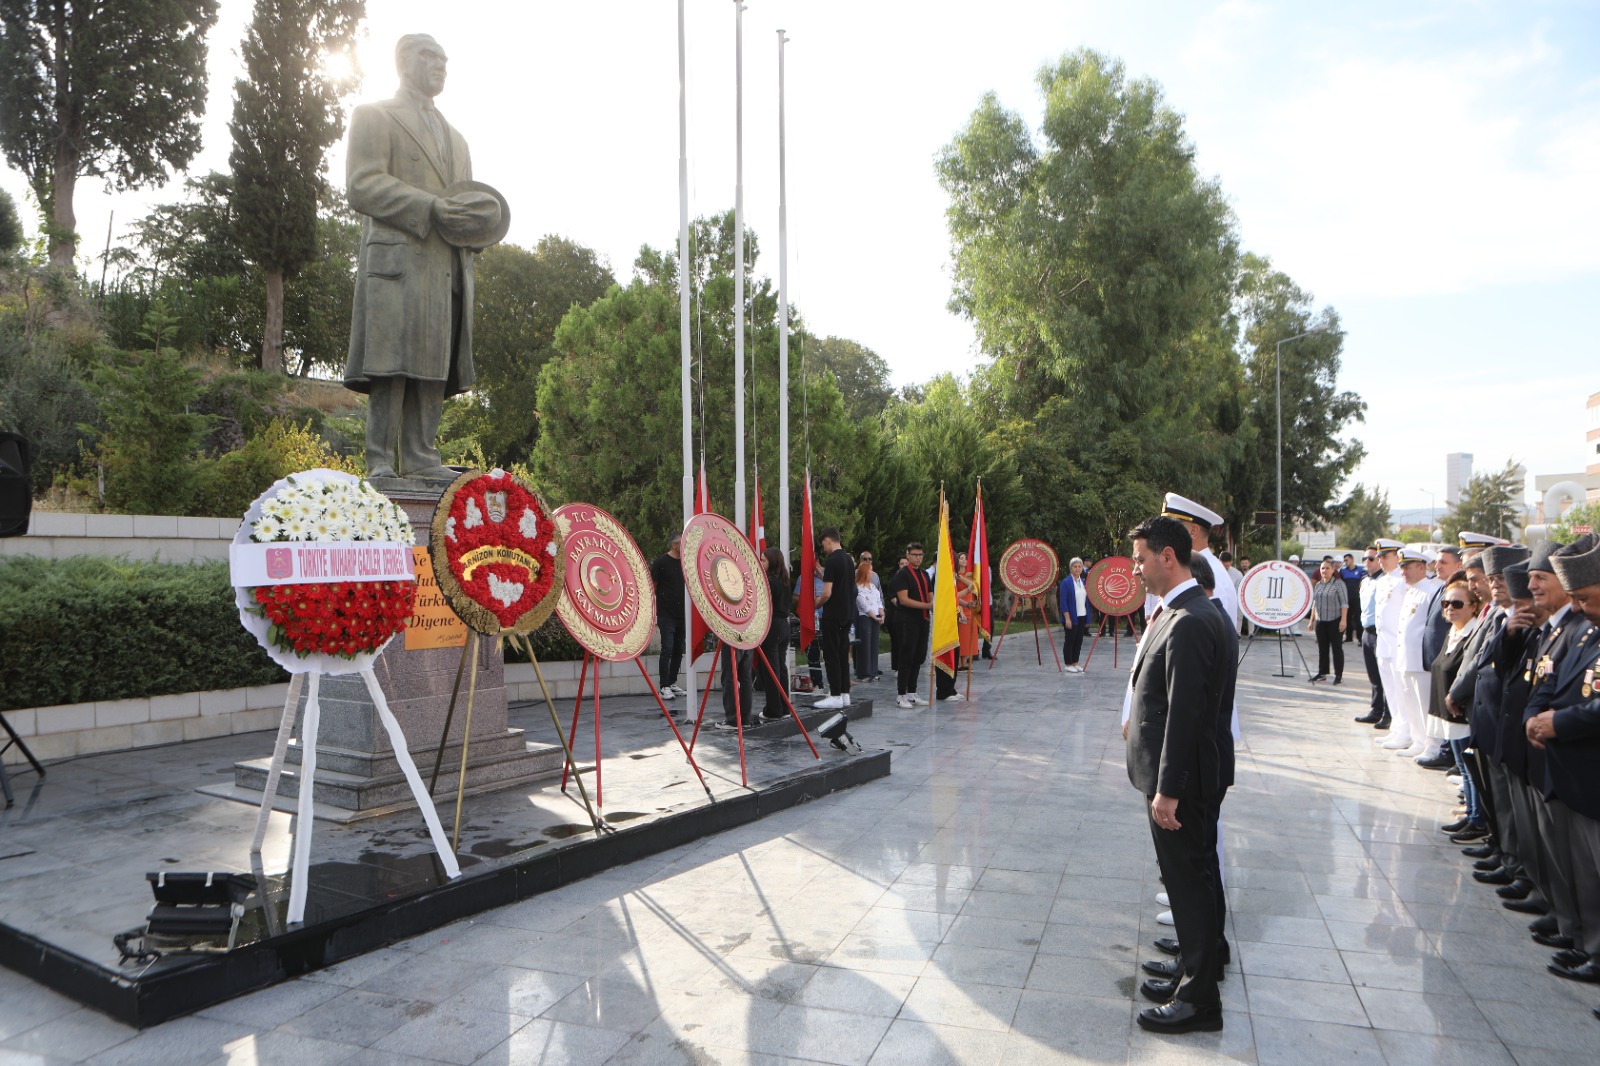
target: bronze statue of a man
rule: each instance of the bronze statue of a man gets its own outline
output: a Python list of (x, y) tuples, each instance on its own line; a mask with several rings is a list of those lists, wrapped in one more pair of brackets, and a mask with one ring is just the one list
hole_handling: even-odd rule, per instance
[(347, 169), (347, 195), (352, 208), (366, 217), (360, 247), (345, 385), (369, 396), (366, 454), (367, 476), (452, 480), (457, 472), (442, 464), (436, 440), (445, 397), (471, 389), (475, 381), (471, 342), (475, 252), (503, 237), (510, 220), (502, 198), (472, 179), (467, 141), (434, 108), (433, 101), (445, 84), (447, 55), (431, 35), (402, 36), (395, 49), (401, 86), (394, 99), (356, 107), (351, 117)]

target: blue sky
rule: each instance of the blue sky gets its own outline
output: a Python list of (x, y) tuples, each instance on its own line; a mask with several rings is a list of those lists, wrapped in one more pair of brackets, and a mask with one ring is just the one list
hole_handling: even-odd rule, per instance
[[(1481, 470), (1515, 456), (1534, 473), (1582, 470), (1585, 398), (1600, 389), (1594, 309), (1600, 301), (1600, 5), (1593, 2), (1227, 3), (920, 0), (751, 0), (745, 13), (745, 214), (762, 239), (762, 271), (777, 276), (777, 27), (787, 29), (790, 292), (815, 332), (852, 337), (885, 355), (900, 383), (971, 369), (978, 359), (970, 325), (948, 314), (948, 239), (932, 161), (989, 89), (1035, 124), (1041, 114), (1033, 72), (1065, 51), (1087, 45), (1124, 59), (1130, 73), (1155, 79), (1187, 123), (1202, 171), (1219, 179), (1236, 212), (1243, 241), (1339, 312), (1348, 333), (1342, 383), (1369, 401), (1368, 422), (1356, 430), (1372, 453), (1356, 477), (1387, 489), (1396, 509), (1423, 508), (1444, 490), (1446, 452), (1472, 451)], [(433, 32), (451, 53), (451, 79), (438, 106), (472, 143), (476, 175), (508, 195), (517, 244), (557, 232), (598, 248), (625, 277), (640, 243), (673, 244), (677, 219), (677, 12), (671, 0), (609, 0), (605, 3), (370, 0), (370, 36), (361, 49), (364, 99), (392, 93), (391, 45), (401, 32)], [(710, 213), (733, 203), (735, 5), (728, 0), (689, 0), (691, 212)], [(198, 169), (225, 169), (235, 51), (250, 12), (248, 0), (227, 0), (212, 39), (212, 97)], [(113, 206), (119, 229), (172, 189), (112, 198), (86, 180), (78, 192), (79, 230), (97, 251)], [(3, 171), (0, 184), (21, 198), (21, 175)]]

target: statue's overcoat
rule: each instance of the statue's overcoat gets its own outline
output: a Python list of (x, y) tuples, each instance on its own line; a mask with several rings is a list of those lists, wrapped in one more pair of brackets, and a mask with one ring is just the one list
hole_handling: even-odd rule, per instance
[(440, 117), (450, 147), (444, 159), (416, 101), (404, 92), (391, 100), (358, 106), (351, 116), (347, 166), (347, 193), (350, 207), (365, 217), (359, 255), (345, 385), (353, 390), (368, 393), (372, 377), (397, 376), (446, 382), (447, 396), (471, 389), (476, 381), (472, 356), (473, 251), (449, 244), (433, 227), (432, 204), (452, 183), (471, 179), (471, 165), (466, 140)]

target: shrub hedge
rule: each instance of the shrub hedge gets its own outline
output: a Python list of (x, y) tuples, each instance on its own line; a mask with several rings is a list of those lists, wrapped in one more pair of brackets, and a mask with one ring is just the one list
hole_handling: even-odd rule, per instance
[(0, 709), (128, 698), (271, 683), (286, 677), (240, 626), (225, 563), (178, 564), (84, 557), (59, 560), (17, 556), (0, 558)]
[[(181, 564), (84, 557), (59, 560), (14, 556), (0, 558), (0, 710), (140, 697), (273, 683), (287, 677), (240, 625), (225, 562)], [(542, 662), (581, 659), (583, 651), (554, 616), (530, 638)], [(526, 661), (526, 656), (506, 645), (508, 662)]]

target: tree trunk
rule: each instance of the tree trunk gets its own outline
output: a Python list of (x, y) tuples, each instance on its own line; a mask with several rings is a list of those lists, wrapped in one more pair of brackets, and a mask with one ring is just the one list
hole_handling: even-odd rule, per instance
[(48, 236), (48, 253), (52, 267), (68, 272), (73, 271), (77, 244), (75, 225), (74, 197), (78, 160), (63, 139), (57, 146), (53, 170), (52, 208)]
[(267, 297), (261, 360), (261, 369), (280, 373), (284, 372), (283, 345), (282, 341), (284, 300), (283, 293), (284, 275), (282, 269), (269, 269), (265, 271)]

